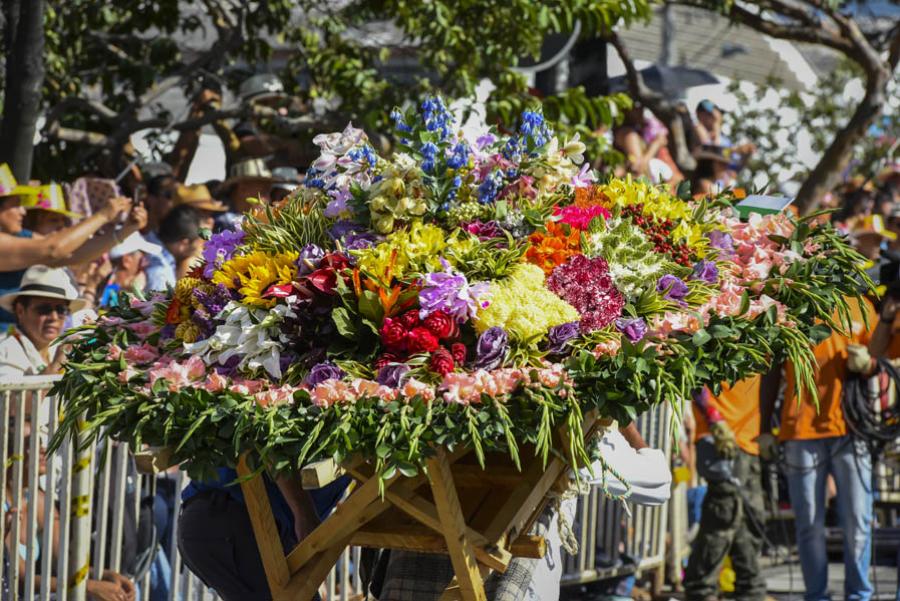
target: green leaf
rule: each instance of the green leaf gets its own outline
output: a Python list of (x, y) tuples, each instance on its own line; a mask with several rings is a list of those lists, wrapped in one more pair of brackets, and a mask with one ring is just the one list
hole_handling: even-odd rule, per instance
[(350, 316), (348, 311), (343, 307), (338, 307), (333, 310), (331, 316), (334, 323), (339, 333), (346, 338), (355, 338), (357, 334), (357, 329), (354, 322)]
[(701, 329), (694, 333), (691, 340), (694, 345), (698, 347), (701, 347), (713, 338), (706, 329)]

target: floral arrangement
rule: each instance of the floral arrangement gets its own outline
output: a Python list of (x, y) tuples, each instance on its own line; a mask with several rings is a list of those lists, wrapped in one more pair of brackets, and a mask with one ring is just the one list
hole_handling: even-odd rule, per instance
[[(559, 140), (539, 113), (525, 112), (516, 131), (504, 137), (493, 131), (469, 141), (457, 129), (441, 99), (428, 98), (416, 112), (393, 112), (399, 146), (391, 156), (376, 155), (363, 132), (352, 127), (313, 139), (321, 152), (298, 191), (281, 206), (258, 208), (246, 216), (242, 229), (215, 234), (208, 240), (201, 264), (167, 293), (135, 298), (68, 335), (75, 348), (58, 391), (68, 402), (61, 434), (104, 432), (137, 445), (169, 446), (193, 475), (203, 477), (247, 451), (273, 470), (296, 469), (316, 459), (359, 454), (376, 462), (382, 477), (416, 474), (435, 445), (471, 447), (482, 460), (486, 451), (503, 451), (516, 460), (521, 447), (531, 444), (541, 456), (562, 451), (572, 462), (588, 458), (581, 425), (588, 410), (626, 422), (660, 401), (679, 404), (695, 390), (735, 381), (789, 358), (795, 364), (798, 383), (812, 392), (813, 345), (849, 319), (848, 299), (866, 291), (861, 259), (830, 226), (781, 214), (736, 220), (727, 200), (684, 200), (638, 179), (595, 181), (579, 139)], [(565, 424), (571, 433), (569, 449), (554, 449), (553, 431)]]

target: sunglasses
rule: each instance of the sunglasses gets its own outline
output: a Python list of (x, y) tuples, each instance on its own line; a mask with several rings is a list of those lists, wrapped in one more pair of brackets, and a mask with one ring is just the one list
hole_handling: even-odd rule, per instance
[(58, 315), (62, 317), (68, 316), (70, 312), (70, 307), (66, 304), (37, 304), (33, 306), (35, 311), (39, 316), (47, 316), (54, 312)]

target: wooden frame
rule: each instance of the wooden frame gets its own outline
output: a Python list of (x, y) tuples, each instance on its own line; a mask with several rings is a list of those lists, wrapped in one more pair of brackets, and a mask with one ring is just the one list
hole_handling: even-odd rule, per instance
[[(544, 538), (526, 534), (545, 507), (549, 491), (568, 487), (569, 466), (560, 454), (551, 454), (545, 467), (533, 449), (521, 449), (522, 469), (520, 474), (505, 454), (489, 455), (486, 459), (487, 470), (482, 470), (469, 450), (451, 452), (439, 447), (427, 462), (427, 473), (410, 478), (398, 475), (383, 483), (383, 496), (373, 466), (361, 461), (350, 461), (339, 467), (327, 461), (306, 467), (301, 474), (304, 487), (319, 488), (346, 472), (356, 481), (352, 491), (314, 531), (285, 556), (262, 478), (255, 476), (243, 457), (238, 466), (241, 485), (271, 592), (275, 601), (310, 601), (347, 545), (448, 554), (455, 574), (440, 600), (486, 601), (484, 578), (492, 571), (505, 572), (512, 557), (542, 558), (547, 547)], [(594, 411), (586, 416), (582, 428), (588, 437), (602, 425)], [(556, 448), (565, 448), (566, 431), (558, 431)]]

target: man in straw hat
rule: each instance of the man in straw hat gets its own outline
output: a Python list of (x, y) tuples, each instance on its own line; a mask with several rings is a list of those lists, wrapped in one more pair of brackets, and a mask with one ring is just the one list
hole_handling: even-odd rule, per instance
[(26, 270), (18, 290), (0, 296), (0, 307), (15, 315), (15, 328), (0, 340), (0, 379), (24, 375), (49, 374), (57, 373), (66, 359), (62, 347), (55, 348), (54, 342), (62, 333), (65, 320), (69, 314), (85, 307), (88, 303), (81, 297), (64, 269), (36, 265)]
[(215, 220), (218, 215), (227, 211), (229, 208), (219, 201), (213, 198), (207, 186), (202, 184), (188, 185), (178, 184), (176, 188), (174, 207), (185, 205), (190, 206), (197, 210), (200, 218), (200, 228), (207, 230), (212, 231), (215, 224)]

